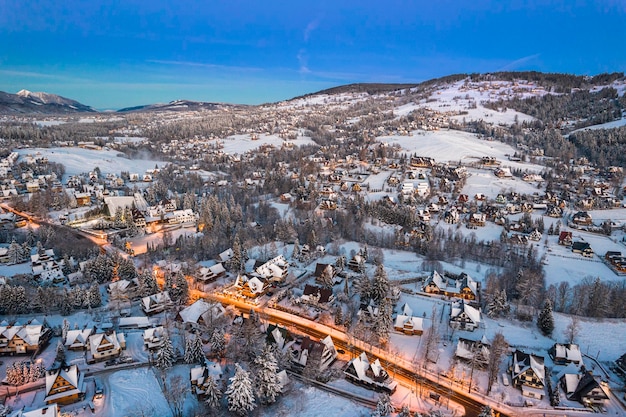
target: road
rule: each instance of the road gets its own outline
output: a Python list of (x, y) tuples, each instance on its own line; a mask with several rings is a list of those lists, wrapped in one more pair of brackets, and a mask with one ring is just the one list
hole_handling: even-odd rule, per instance
[(0, 207), (6, 211), (9, 211), (26, 219), (33, 224), (38, 225), (44, 225), (59, 229), (65, 230), (81, 238), (86, 238), (101, 248), (108, 253), (118, 252), (123, 256), (127, 256), (127, 254), (111, 245), (103, 234), (97, 233), (89, 233), (80, 229), (76, 229), (68, 226), (49, 222), (49, 221), (36, 217), (26, 212), (18, 211), (5, 203), (1, 203)]
[(365, 351), (371, 359), (378, 358), (383, 366), (400, 376), (412, 387), (418, 380), (424, 394), (431, 391), (440, 394), (444, 398), (459, 404), (465, 407), (465, 415), (469, 417), (477, 417), (487, 403), (504, 417), (518, 415), (514, 410), (477, 393), (468, 394), (465, 387), (449, 380), (441, 381), (441, 377), (428, 369), (418, 367), (413, 363), (375, 346), (370, 345), (351, 336), (338, 329), (317, 323), (292, 314), (271, 308), (263, 305), (252, 303), (244, 299), (213, 293), (206, 297), (225, 304), (230, 304), (237, 308), (243, 313), (249, 313), (251, 309), (258, 313), (262, 318), (269, 322), (282, 325), (290, 330), (319, 339), (330, 335), (337, 347), (355, 356)]

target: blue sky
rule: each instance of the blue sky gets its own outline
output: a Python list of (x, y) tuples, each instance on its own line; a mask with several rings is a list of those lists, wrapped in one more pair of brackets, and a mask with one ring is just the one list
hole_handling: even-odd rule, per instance
[(603, 72), (626, 71), (626, 0), (581, 1), (573, 0), (554, 1), (418, 0), (352, 1), (244, 0), (132, 0), (116, 1), (0, 0), (0, 90), (14, 93), (21, 89), (53, 92), (101, 109), (185, 99), (253, 104), (280, 100), (338, 85), (356, 82), (417, 82), (454, 73), (530, 70), (594, 75)]

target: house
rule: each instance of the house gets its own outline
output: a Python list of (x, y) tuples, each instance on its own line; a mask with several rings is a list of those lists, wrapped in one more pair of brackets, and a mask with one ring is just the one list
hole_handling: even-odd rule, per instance
[(200, 325), (210, 325), (215, 320), (223, 316), (225, 312), (224, 307), (219, 303), (209, 303), (200, 299), (195, 302), (178, 313), (177, 319), (193, 327)]
[(290, 349), (292, 366), (297, 370), (301, 370), (307, 365), (309, 357), (318, 356), (320, 365), (320, 371), (324, 371), (334, 362), (338, 355), (338, 354), (331, 337), (327, 336), (318, 342), (306, 336), (303, 339), (297, 339), (294, 343), (290, 345)]
[(584, 366), (582, 373), (568, 373), (563, 375), (560, 379), (561, 386), (566, 393), (566, 397), (570, 400), (577, 401), (586, 406), (605, 406), (609, 399), (608, 394), (595, 376), (590, 371), (584, 370)]
[(607, 262), (619, 273), (626, 273), (626, 257), (622, 256), (622, 253), (617, 251), (607, 251), (604, 257)]
[(54, 249), (47, 249), (31, 255), (31, 267), (33, 276), (42, 282), (55, 284), (65, 282), (65, 277), (62, 271), (62, 262), (60, 263), (55, 260)]
[(116, 333), (113, 329), (104, 333), (100, 333), (92, 334), (89, 338), (89, 349), (87, 362), (92, 363), (106, 360), (117, 357), (121, 354), (122, 349), (125, 349), (126, 345), (125, 338), (123, 333)]
[(572, 232), (565, 231), (561, 231), (559, 235), (558, 243), (559, 245), (570, 246), (572, 245), (572, 241), (573, 235), (572, 237)]
[(46, 388), (44, 401), (48, 404), (56, 403), (64, 405), (73, 403), (83, 399), (85, 395), (86, 391), (84, 380), (84, 376), (80, 371), (77, 365), (72, 365), (67, 367), (50, 370), (46, 372), (45, 381)]
[(163, 311), (173, 304), (168, 291), (164, 291), (148, 296), (141, 298), (141, 305), (142, 309), (146, 315), (156, 314)]
[(572, 223), (576, 224), (577, 225), (588, 226), (592, 224), (592, 218), (590, 214), (588, 212), (584, 211), (580, 211), (576, 213), (575, 213), (572, 218)]
[(202, 398), (206, 393), (209, 379), (209, 375), (215, 382), (221, 381), (223, 373), (220, 364), (207, 361), (204, 366), (196, 366), (190, 369), (190, 379), (191, 389), (194, 394)]
[(481, 320), (481, 314), (479, 310), (469, 305), (463, 300), (452, 304), (451, 307), (450, 319), (449, 323), (452, 328), (459, 330), (463, 330), (472, 331), (479, 327)]
[(135, 279), (129, 280), (121, 279), (117, 281), (111, 282), (107, 287), (107, 293), (112, 294), (112, 293), (123, 294), (131, 299), (132, 297), (139, 287), (139, 282), (137, 278), (133, 278)]
[(196, 278), (197, 282), (205, 289), (206, 285), (226, 275), (226, 271), (222, 263), (218, 263), (214, 265), (209, 267), (202, 267), (197, 271)]
[(304, 302), (315, 304), (324, 304), (334, 301), (334, 296), (332, 290), (329, 288), (327, 288), (306, 284), (301, 299)]
[(144, 330), (143, 335), (144, 345), (146, 349), (151, 350), (157, 349), (161, 347), (164, 341), (165, 331), (163, 326), (156, 326), (158, 327), (149, 328)]
[(514, 386), (522, 389), (522, 395), (532, 398), (542, 399), (545, 394), (544, 390), (545, 386), (545, 370), (543, 357), (525, 353), (517, 349), (512, 356), (510, 367), (511, 376)]
[(577, 365), (581, 365), (583, 363), (582, 359), (582, 355), (579, 346), (576, 344), (563, 344), (555, 343), (548, 351), (549, 354), (553, 361), (555, 365), (566, 365), (569, 363), (573, 363)]
[(361, 272), (363, 269), (365, 265), (366, 260), (364, 256), (360, 253), (359, 254), (355, 254), (353, 258), (348, 262), (348, 268), (353, 271), (357, 272)]
[(280, 352), (286, 353), (290, 351), (292, 345), (296, 342), (294, 338), (291, 334), (286, 328), (278, 326), (279, 325), (269, 324), (266, 331), (266, 342), (276, 346)]
[(4, 321), (0, 324), (0, 354), (31, 354), (46, 346), (52, 335), (51, 329), (40, 324), (37, 320), (33, 319), (29, 324), (23, 325), (16, 323), (11, 325)]
[(288, 274), (289, 270), (289, 265), (287, 261), (283, 255), (280, 255), (273, 258), (259, 266), (254, 270), (258, 275), (264, 279), (273, 282), (284, 282)]
[(87, 328), (89, 329), (78, 330), (80, 329), (72, 330), (68, 330), (66, 336), (64, 345), (67, 349), (72, 350), (86, 350), (89, 346), (89, 337), (93, 333), (93, 328)]
[(469, 216), (468, 220), (468, 224), (472, 226), (485, 226), (486, 220), (486, 214), (484, 213), (471, 213)]
[(459, 338), (455, 352), (455, 357), (462, 359), (466, 361), (476, 363), (479, 367), (487, 364), (489, 360), (490, 350), (490, 346), (487, 342), (486, 338), (484, 337), (480, 340), (476, 341), (463, 338)]
[(361, 355), (351, 360), (345, 369), (344, 374), (347, 379), (356, 383), (378, 391), (382, 391), (388, 393), (394, 393), (397, 387), (397, 382), (392, 379), (380, 363), (378, 358), (371, 364), (364, 351)]
[(457, 279), (449, 279), (435, 271), (424, 281), (423, 287), (423, 291), (427, 293), (440, 294), (450, 297), (461, 298), (468, 300), (475, 300), (477, 297), (479, 289), (479, 284), (475, 281), (467, 274), (463, 272)]
[(585, 257), (593, 257), (594, 253), (588, 242), (578, 241), (572, 243), (572, 252), (574, 253), (578, 253)]
[(234, 255), (232, 248), (230, 248), (222, 252), (218, 255), (218, 262), (223, 263), (221, 264), (228, 262)]
[(260, 279), (256, 277), (249, 277), (243, 274), (238, 275), (234, 287), (239, 291), (241, 295), (251, 298), (256, 298), (266, 293), (269, 289), (270, 285), (268, 281)]
[(320, 263), (316, 263), (316, 268), (314, 274), (317, 283), (324, 285), (327, 283), (335, 283), (335, 278), (338, 272), (337, 268), (331, 264)]
[(423, 334), (423, 318), (413, 317), (410, 315), (398, 314), (394, 323), (394, 330), (410, 335), (419, 335)]

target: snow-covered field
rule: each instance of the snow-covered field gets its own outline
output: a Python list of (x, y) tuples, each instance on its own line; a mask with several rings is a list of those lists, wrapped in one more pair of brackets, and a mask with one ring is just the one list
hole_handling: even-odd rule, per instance
[(153, 169), (157, 166), (161, 167), (167, 164), (164, 161), (136, 159), (130, 159), (125, 157), (119, 152), (111, 150), (95, 150), (73, 147), (63, 147), (59, 148), (26, 148), (15, 150), (21, 157), (27, 155), (34, 155), (48, 158), (49, 161), (63, 164), (65, 167), (64, 181), (70, 176), (93, 171), (97, 166), (103, 174), (112, 173), (119, 176), (122, 171), (143, 174), (146, 170)]
[[(253, 140), (250, 135), (242, 134), (244, 135), (233, 135), (220, 140), (220, 142), (223, 146), (224, 152), (231, 155), (238, 154), (243, 154), (249, 151), (257, 149), (264, 145), (271, 145), (277, 148), (281, 148), (285, 143), (286, 141), (276, 135), (269, 135), (263, 134), (257, 135), (257, 138)], [(298, 136), (296, 139), (287, 141), (296, 146), (301, 146), (309, 144), (314, 144), (310, 137), (302, 136)]]

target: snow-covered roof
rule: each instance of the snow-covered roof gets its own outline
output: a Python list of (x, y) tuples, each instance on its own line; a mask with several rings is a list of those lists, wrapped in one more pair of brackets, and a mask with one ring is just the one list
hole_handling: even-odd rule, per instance
[[(79, 393), (84, 393), (85, 391), (84, 387), (83, 374), (80, 373), (77, 365), (70, 365), (69, 367), (61, 368), (46, 372), (46, 395), (45, 402), (52, 402), (59, 399)], [(54, 389), (54, 385), (58, 378), (61, 378), (68, 382), (73, 388), (68, 390), (67, 389), (57, 392)]]
[(394, 326), (394, 327), (399, 328), (403, 328), (408, 325), (414, 330), (423, 331), (423, 319), (421, 318), (404, 315), (400, 314), (396, 316), (396, 320)]
[(112, 331), (107, 333), (102, 333), (92, 334), (89, 338), (89, 346), (92, 356), (96, 354), (99, 346), (106, 346), (109, 348), (106, 350), (113, 349), (121, 349), (120, 340), (121, 338), (123, 341), (123, 334), (117, 335), (115, 331)]
[(19, 410), (13, 414), (10, 415), (10, 417), (57, 417), (60, 415), (59, 406), (55, 403), (39, 408), (28, 411), (24, 411), (23, 409)]
[(455, 318), (459, 316), (464, 312), (467, 316), (473, 323), (477, 325), (481, 322), (480, 311), (473, 307), (463, 301), (456, 303), (452, 304), (451, 311), (451, 318)]
[(79, 330), (68, 330), (66, 335), (65, 346), (70, 347), (83, 347), (87, 346), (88, 341), (89, 337), (92, 333), (93, 329), (91, 327), (87, 329)]
[(203, 300), (198, 300), (189, 306), (179, 312), (180, 317), (184, 323), (197, 323), (201, 318), (206, 321), (205, 317), (207, 314), (211, 314), (211, 310), (213, 310), (214, 317), (219, 317), (224, 313), (224, 309), (222, 305), (218, 303), (209, 303)]

